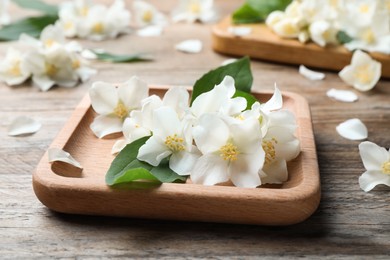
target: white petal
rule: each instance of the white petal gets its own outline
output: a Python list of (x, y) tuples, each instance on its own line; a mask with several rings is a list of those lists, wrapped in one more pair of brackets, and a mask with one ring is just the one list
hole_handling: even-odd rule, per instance
[(359, 182), (360, 188), (366, 192), (370, 191), (371, 190), (376, 186), (380, 184), (382, 184), (386, 185), (390, 187), (390, 175), (377, 171), (365, 171), (359, 178)]
[(158, 166), (160, 164), (161, 160), (165, 158), (171, 154), (172, 153), (164, 143), (159, 140), (154, 136), (153, 136), (148, 139), (144, 145), (140, 147), (137, 157), (138, 160), (144, 161), (154, 166)]
[(234, 35), (235, 36), (244, 36), (248, 35), (252, 33), (252, 29), (251, 27), (247, 27), (242, 26), (238, 27), (230, 27), (228, 28), (228, 32)]
[(88, 49), (84, 49), (81, 53), (82, 54), (80, 54), (83, 58), (92, 60), (97, 59), (97, 55), (95, 53)]
[(338, 90), (333, 88), (329, 90), (326, 93), (328, 97), (335, 99), (339, 101), (346, 102), (353, 102), (358, 100), (358, 97), (354, 92), (346, 90)]
[(228, 59), (224, 60), (221, 64), (221, 66), (223, 66), (233, 63), (237, 61), (237, 59), (233, 58), (232, 59)]
[(119, 100), (118, 95), (117, 89), (112, 85), (108, 83), (102, 82), (95, 82), (92, 86), (89, 91), (89, 93), (91, 100), (92, 106), (97, 113), (100, 114), (107, 115), (112, 113), (117, 105)]
[(229, 171), (230, 176), (231, 180), (235, 186), (240, 187), (250, 188), (254, 188), (261, 185), (261, 181), (260, 177), (258, 173), (263, 165), (264, 159), (264, 153), (255, 153), (250, 155), (244, 156), (239, 155), (236, 161), (230, 164)]
[(281, 93), (276, 84), (275, 82), (274, 93), (270, 100), (263, 104), (261, 104), (261, 108), (264, 112), (268, 113), (268, 112), (281, 109), (283, 105), (283, 98)]
[(122, 100), (123, 104), (128, 108), (132, 110), (139, 108), (140, 108), (141, 103), (141, 99), (142, 100), (148, 96), (148, 87), (146, 83), (135, 76), (133, 76), (126, 82), (119, 86), (118, 91), (119, 99)]
[(41, 75), (33, 75), (32, 80), (35, 85), (39, 87), (42, 91), (46, 91), (48, 90), (56, 84), (56, 82), (52, 80), (48, 77), (44, 75), (40, 76)]
[(161, 138), (165, 141), (165, 138), (172, 135), (181, 133), (181, 125), (178, 116), (176, 112), (173, 108), (169, 107), (162, 107), (156, 109), (153, 114), (153, 135), (157, 136)]
[(318, 72), (311, 70), (307, 68), (303, 65), (300, 65), (299, 68), (299, 73), (305, 77), (310, 80), (316, 81), (317, 80), (323, 80), (325, 78), (325, 74), (323, 73)]
[(120, 139), (122, 140), (117, 140), (114, 144), (111, 150), (112, 155), (113, 154), (116, 154), (120, 152), (128, 143), (128, 141), (124, 139)]
[(174, 153), (170, 158), (169, 164), (170, 168), (178, 174), (181, 175), (189, 175), (193, 168), (197, 160), (199, 159), (200, 155), (199, 151), (195, 148), (194, 148), (192, 152), (183, 151), (178, 153)]
[(280, 184), (286, 181), (287, 181), (288, 177), (287, 165), (285, 160), (281, 159), (280, 160), (276, 160), (270, 164), (265, 164), (263, 168), (263, 173), (265, 174), (260, 174), (261, 176), (261, 180), (262, 184), (270, 183), (271, 184)]
[(64, 162), (72, 165), (76, 167), (81, 169), (83, 168), (79, 162), (72, 157), (69, 153), (64, 151), (64, 150), (56, 148), (50, 148), (48, 151), (49, 162), (53, 162), (58, 161)]
[(93, 122), (90, 126), (91, 129), (98, 138), (102, 138), (110, 134), (121, 132), (123, 123), (122, 120), (116, 117), (112, 117), (103, 115), (100, 115), (95, 118)]
[(146, 27), (137, 31), (137, 35), (143, 37), (153, 37), (162, 35), (163, 28), (160, 26), (149, 26), (147, 27)]
[(362, 161), (366, 170), (371, 171), (382, 171), (382, 164), (385, 162), (390, 161), (390, 152), (374, 143), (367, 141), (366, 141), (359, 144), (359, 150)]
[(191, 179), (193, 183), (198, 184), (208, 185), (212, 185), (225, 182), (229, 180), (229, 177), (227, 171), (227, 163), (220, 156), (212, 154), (207, 154), (200, 157), (197, 161), (191, 174)]
[(21, 116), (12, 121), (8, 128), (8, 135), (10, 136), (14, 136), (27, 134), (31, 134), (35, 133), (40, 130), (41, 126), (42, 126), (41, 123), (40, 123), (33, 119), (25, 116)]
[(201, 52), (203, 43), (199, 40), (193, 39), (192, 40), (188, 40), (181, 42), (175, 46), (176, 50), (177, 50), (188, 53), (197, 53)]
[(336, 127), (337, 132), (343, 137), (350, 140), (361, 140), (366, 139), (368, 135), (368, 131), (366, 127), (360, 119), (354, 118), (356, 119), (350, 119), (340, 124)]

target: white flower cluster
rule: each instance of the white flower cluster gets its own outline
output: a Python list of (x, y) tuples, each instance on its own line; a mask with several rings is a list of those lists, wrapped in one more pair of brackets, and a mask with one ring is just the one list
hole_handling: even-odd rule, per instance
[(117, 141), (113, 148), (113, 152), (118, 152), (127, 144), (146, 136), (151, 136), (140, 149), (137, 158), (157, 167), (163, 159), (169, 158), (169, 167), (179, 175), (190, 175), (192, 182), (198, 184), (211, 185), (231, 181), (235, 186), (252, 188), (267, 183), (281, 183), (287, 180), (287, 162), (297, 157), (300, 151), (299, 141), (294, 135), (296, 127), (295, 117), (290, 111), (282, 109), (282, 95), (275, 86), (275, 93), (269, 101), (263, 104), (256, 102), (248, 111), (246, 98), (232, 96), (236, 91), (233, 78), (227, 75), (222, 82), (211, 90), (198, 96), (189, 107), (189, 93), (185, 88), (175, 87), (168, 90), (162, 99), (155, 95), (148, 96), (148, 89), (146, 83), (133, 76), (128, 82), (115, 86), (107, 83), (99, 82), (94, 83), (90, 90), (90, 95), (93, 108), (99, 114), (91, 125), (91, 129), (100, 138), (112, 133), (123, 131), (125, 140)]
[(301, 0), (295, 0), (283, 11), (274, 11), (267, 17), (266, 24), (278, 35), (285, 38), (296, 38), (303, 42), (310, 40), (323, 47), (329, 44), (338, 44), (337, 33), (341, 31), (353, 39), (344, 46), (350, 50), (361, 49), (373, 52), (381, 52), (386, 54), (390, 54), (390, 0), (325, 0), (321, 1)]
[(34, 84), (39, 87), (42, 91), (46, 91), (55, 85), (66, 87), (75, 87), (80, 80), (84, 82), (97, 72), (86, 65), (85, 61), (81, 59), (78, 53), (82, 47), (75, 42), (65, 44), (65, 40), (61, 30), (56, 26), (50, 25), (43, 30), (39, 40), (31, 37), (25, 34), (22, 34), (19, 41), (19, 45), (25, 48), (17, 49), (12, 47), (8, 49), (6, 56), (0, 64), (0, 80), (9, 85), (17, 85), (22, 83), (31, 77)]
[(115, 38), (120, 34), (126, 32), (128, 28), (130, 20), (130, 12), (126, 10), (124, 0), (117, 0), (109, 7), (99, 4), (94, 4), (89, 0), (74, 0), (74, 1), (61, 4), (59, 12), (59, 23), (64, 32), (65, 36), (70, 38), (74, 37), (85, 38), (98, 41), (110, 38)]
[(172, 15), (172, 20), (175, 22), (185, 21), (186, 22), (193, 23), (197, 21), (204, 23), (208, 23), (216, 21), (218, 19), (218, 15), (214, 7), (214, 0), (180, 0), (178, 7), (173, 10)]

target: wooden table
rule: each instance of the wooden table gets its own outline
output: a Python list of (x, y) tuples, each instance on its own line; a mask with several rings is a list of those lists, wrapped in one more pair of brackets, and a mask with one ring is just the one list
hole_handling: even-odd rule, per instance
[[(64, 258), (68, 259), (125, 258), (221, 258), (322, 257), (331, 259), (350, 258), (388, 258), (390, 253), (390, 188), (381, 185), (369, 193), (362, 192), (358, 184), (358, 178), (364, 170), (358, 151), (359, 142), (342, 139), (335, 131), (336, 125), (350, 118), (359, 118), (368, 126), (369, 140), (386, 147), (390, 147), (390, 82), (381, 80), (375, 89), (367, 93), (358, 93), (360, 101), (350, 104), (334, 101), (326, 97), (325, 93), (329, 88), (352, 89), (343, 83), (336, 73), (326, 72), (326, 80), (315, 82), (307, 80), (300, 75), (296, 66), (286, 66), (258, 61), (252, 61), (255, 90), (272, 89), (275, 81), (284, 90), (297, 92), (307, 98), (311, 106), (322, 184), (322, 200), (317, 212), (304, 223), (285, 227), (271, 227), (206, 223), (196, 223), (65, 215), (50, 211), (37, 200), (31, 187), (31, 175), (40, 158), (88, 89), (93, 81), (100, 80), (115, 82), (125, 81), (131, 75), (137, 75), (151, 84), (190, 85), (205, 72), (220, 65), (227, 57), (214, 53), (211, 49), (210, 25), (196, 24), (175, 24), (168, 26), (160, 38), (140, 38), (134, 35), (125, 36), (118, 39), (101, 42), (79, 41), (87, 47), (100, 47), (119, 53), (151, 53), (156, 61), (130, 64), (92, 63), (100, 71), (92, 80), (73, 89), (55, 88), (45, 93), (27, 84), (19, 87), (0, 86), (0, 259)], [(5, 130), (12, 120), (19, 115), (27, 115), (43, 123), (42, 129), (34, 135), (22, 137), (8, 137)], [(189, 38), (200, 38), (204, 43), (204, 50), (199, 54), (185, 54), (174, 51), (173, 44)], [(215, 2), (223, 16), (240, 6), (243, 1), (220, 1)], [(159, 8), (168, 13), (176, 1), (156, 1)], [(26, 13), (12, 6), (13, 17), (20, 17)], [(12, 43), (1, 43), (0, 52), (1, 57)]]

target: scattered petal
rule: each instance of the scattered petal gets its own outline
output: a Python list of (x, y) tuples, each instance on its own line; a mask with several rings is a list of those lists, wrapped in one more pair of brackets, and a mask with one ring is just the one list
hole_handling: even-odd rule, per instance
[(92, 59), (90, 60), (97, 59), (97, 55), (95, 54), (96, 53), (88, 49), (84, 49), (81, 53), (81, 56), (86, 59)]
[(31, 134), (35, 133), (40, 130), (41, 126), (42, 126), (41, 123), (40, 123), (33, 119), (25, 116), (20, 116), (15, 119), (8, 128), (8, 135), (11, 136), (15, 136), (27, 134)]
[(78, 168), (82, 169), (82, 168), (81, 164), (72, 157), (69, 153), (64, 151), (64, 150), (56, 148), (50, 148), (48, 151), (49, 162), (53, 162), (58, 161), (64, 162), (72, 165)]
[(303, 65), (300, 65), (299, 68), (299, 73), (305, 77), (310, 80), (316, 81), (319, 80), (323, 80), (325, 77), (325, 75), (326, 74), (311, 70), (307, 68)]
[(252, 28), (248, 27), (240, 26), (238, 27), (230, 27), (228, 28), (228, 32), (234, 35), (235, 36), (244, 36), (248, 35), (252, 33)]
[(237, 59), (233, 58), (229, 59), (227, 59), (222, 62), (221, 65), (222, 66), (223, 66), (233, 63), (237, 61)]
[(177, 50), (188, 53), (197, 53), (201, 52), (202, 48), (202, 42), (199, 40), (193, 39), (191, 40), (186, 40), (182, 42), (181, 42), (175, 46), (176, 50)]
[(354, 92), (346, 90), (341, 90), (333, 89), (333, 88), (327, 91), (327, 96), (336, 100), (344, 102), (354, 102), (358, 100), (358, 97)]
[(368, 135), (368, 131), (367, 128), (360, 119), (354, 118), (356, 119), (350, 119), (340, 124), (336, 127), (336, 129), (340, 136), (350, 140), (361, 140), (366, 139)]
[(146, 27), (137, 31), (137, 35), (143, 37), (151, 37), (158, 36), (162, 35), (163, 28), (160, 26), (150, 26)]

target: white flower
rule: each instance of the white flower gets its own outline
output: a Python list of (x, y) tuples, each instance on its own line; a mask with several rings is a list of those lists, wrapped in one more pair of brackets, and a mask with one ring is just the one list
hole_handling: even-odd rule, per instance
[(140, 101), (148, 96), (148, 88), (145, 82), (141, 81), (137, 77), (133, 77), (123, 84), (119, 84), (118, 87), (112, 84), (101, 82), (95, 82), (89, 91), (89, 93), (91, 100), (92, 106), (99, 115), (94, 120), (90, 127), (97, 137), (101, 138), (110, 134), (122, 131), (123, 122), (132, 110), (139, 109), (141, 105)]
[(158, 166), (163, 159), (169, 157), (169, 167), (179, 175), (188, 175), (192, 169), (195, 162), (199, 156), (196, 147), (192, 144), (193, 138), (192, 140), (191, 126), (186, 118), (180, 120), (178, 115), (174, 109), (170, 107), (164, 106), (153, 111), (153, 122), (152, 129), (153, 135), (148, 139), (144, 145), (140, 147), (137, 159), (144, 161), (154, 166)]
[(225, 76), (222, 82), (211, 90), (207, 92), (203, 93), (196, 98), (192, 104), (191, 111), (194, 116), (198, 118), (203, 114), (208, 113), (220, 113), (226, 115), (232, 116), (237, 115), (246, 108), (247, 104), (246, 100), (244, 98), (240, 97), (233, 98), (235, 91), (234, 79), (230, 76)]
[(362, 189), (367, 192), (373, 189), (376, 185), (381, 184), (385, 185), (390, 186), (390, 151), (371, 142), (365, 141), (367, 142), (362, 142), (359, 146), (360, 155), (366, 171), (360, 176), (359, 180), (359, 184)]
[(9, 0), (1, 0), (0, 3), (0, 24), (3, 25), (8, 25), (10, 22), (10, 17), (8, 13), (8, 10)]
[(379, 80), (381, 75), (381, 63), (374, 60), (366, 53), (359, 50), (354, 52), (352, 59), (351, 64), (347, 66), (341, 71), (340, 70), (339, 75), (343, 81), (357, 89), (361, 91), (367, 91), (373, 88)]
[(74, 87), (78, 82), (78, 75), (75, 70), (76, 68), (72, 58), (70, 54), (64, 47), (60, 45), (56, 45), (44, 52), (33, 51), (28, 54), (26, 58), (27, 62), (26, 62), (28, 69), (33, 73), (32, 79), (34, 84), (38, 86), (42, 91), (46, 91), (56, 84), (60, 86), (67, 87)]
[(265, 22), (268, 27), (272, 28), (275, 24), (284, 19), (286, 15), (285, 14), (283, 11), (278, 11), (278, 10), (270, 13), (267, 17)]
[(337, 33), (337, 29), (332, 26), (332, 24), (324, 20), (319, 20), (310, 24), (309, 29), (311, 39), (317, 44), (323, 47), (330, 43), (337, 43), (336, 35)]
[(5, 58), (0, 64), (0, 80), (4, 82), (9, 85), (17, 85), (22, 83), (30, 77), (31, 73), (26, 63), (25, 54), (11, 47), (8, 50)]
[(154, 95), (150, 96), (146, 98), (141, 101), (142, 110), (133, 110), (130, 114), (130, 118), (126, 118), (123, 125), (123, 134), (125, 138), (124, 140), (119, 140), (115, 143), (111, 153), (116, 153), (123, 149), (125, 145), (134, 141), (142, 137), (152, 135), (153, 119), (154, 110), (155, 110), (163, 106), (167, 106), (173, 108), (176, 112), (181, 121), (188, 112), (189, 108), (188, 102), (189, 98), (189, 94), (187, 90), (183, 88), (179, 87), (171, 87), (165, 94), (162, 101), (158, 96)]
[(213, 22), (218, 18), (214, 6), (213, 0), (180, 0), (178, 7), (173, 11), (172, 16), (172, 20), (175, 22), (184, 21), (192, 23), (199, 21), (203, 23)]
[(260, 178), (258, 171), (262, 168), (264, 161), (264, 152), (261, 145), (261, 133), (258, 120), (253, 118), (246, 120), (246, 123), (229, 124), (223, 120), (218, 115), (212, 114), (204, 114), (199, 120), (199, 124), (193, 130), (194, 140), (202, 155), (197, 161), (191, 174), (191, 179), (194, 183), (208, 185), (226, 182), (230, 179), (234, 185), (240, 187), (254, 188), (262, 184)]
[(288, 176), (287, 167), (287, 162), (297, 157), (300, 152), (300, 144), (298, 139), (293, 135), (297, 126), (296, 124), (294, 115), (289, 110), (279, 110), (268, 114), (268, 129), (262, 141), (262, 146), (265, 152), (265, 161), (263, 169), (260, 172), (262, 183), (281, 183), (287, 180)]
[(164, 15), (160, 12), (151, 4), (141, 0), (135, 0), (133, 3), (134, 14), (136, 23), (141, 27), (153, 25), (164, 26), (168, 23)]
[(299, 22), (295, 19), (290, 18), (286, 18), (282, 20), (281, 20), (273, 25), (272, 30), (278, 35), (284, 38), (297, 38), (301, 32), (301, 27), (299, 26)]
[(79, 37), (99, 41), (104, 39), (117, 37), (118, 35), (127, 31), (130, 20), (130, 13), (125, 8), (124, 0), (117, 0), (109, 7), (97, 4), (92, 6), (89, 2), (81, 1), (75, 1), (70, 3), (62, 4), (59, 13), (60, 20), (59, 23), (62, 27), (66, 36), (71, 37)]

